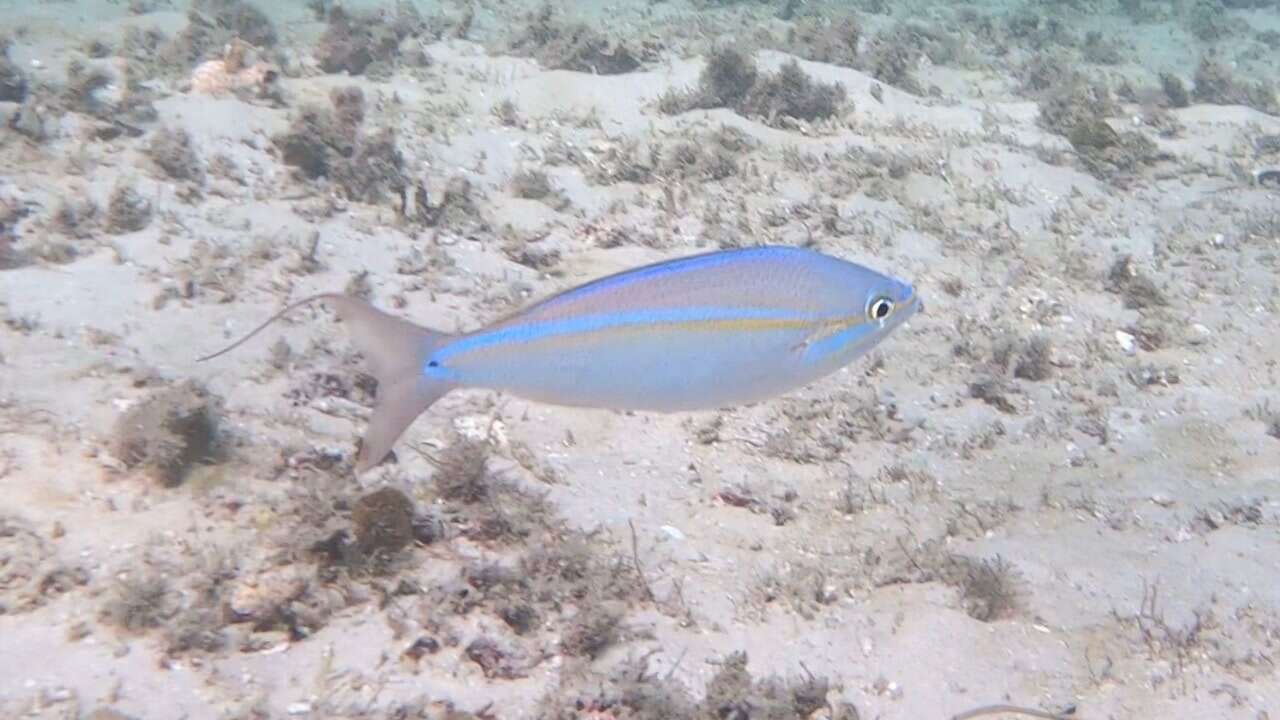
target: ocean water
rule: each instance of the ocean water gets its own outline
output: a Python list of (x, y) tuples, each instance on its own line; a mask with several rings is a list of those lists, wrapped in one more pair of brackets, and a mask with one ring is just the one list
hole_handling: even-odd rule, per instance
[[(1279, 713), (1280, 341), (1280, 3), (1275, 0), (855, 0), (379, 1), (0, 0), (0, 718), (943, 718), (947, 717), (1264, 718)], [(470, 332), (596, 278), (676, 257), (761, 245), (808, 247), (912, 283), (926, 308), (845, 369), (762, 402), (676, 414), (560, 407), (482, 388), (457, 388), (413, 419), (384, 462), (361, 474), (354, 466), (379, 398), (375, 372), (416, 351), (410, 342), (372, 341), (316, 304), (298, 309), (230, 353), (201, 362), (298, 299), (346, 292), (391, 315), (442, 333)], [(677, 290), (727, 316), (794, 283), (799, 308), (810, 277), (771, 279), (768, 293), (739, 292), (758, 275), (721, 272), (641, 298), (661, 306)], [(571, 375), (588, 354), (566, 343), (562, 366)], [(687, 373), (715, 380), (714, 362)]]

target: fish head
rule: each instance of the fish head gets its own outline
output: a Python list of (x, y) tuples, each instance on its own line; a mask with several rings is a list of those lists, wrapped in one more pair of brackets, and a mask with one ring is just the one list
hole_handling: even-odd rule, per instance
[(882, 336), (903, 323), (923, 308), (921, 299), (914, 286), (908, 282), (878, 273), (870, 272), (868, 277), (858, 285), (863, 316), (862, 321), (871, 331), (871, 335)]
[(911, 284), (858, 265), (849, 264), (840, 283), (839, 315), (820, 323), (801, 345), (805, 361), (809, 366), (829, 369), (842, 366), (872, 349), (922, 308), (920, 296)]

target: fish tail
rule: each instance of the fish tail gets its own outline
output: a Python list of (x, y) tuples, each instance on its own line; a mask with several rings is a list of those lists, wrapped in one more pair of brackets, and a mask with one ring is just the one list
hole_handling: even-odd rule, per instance
[(199, 360), (208, 360), (233, 350), (294, 309), (318, 301), (328, 304), (347, 327), (353, 344), (363, 356), (370, 372), (377, 382), (375, 405), (357, 457), (355, 472), (360, 474), (381, 462), (411, 423), (438, 399), (452, 389), (452, 384), (425, 375), (423, 370), (429, 356), (453, 336), (421, 326), (381, 311), (357, 297), (332, 293), (309, 297), (287, 306), (231, 345)]

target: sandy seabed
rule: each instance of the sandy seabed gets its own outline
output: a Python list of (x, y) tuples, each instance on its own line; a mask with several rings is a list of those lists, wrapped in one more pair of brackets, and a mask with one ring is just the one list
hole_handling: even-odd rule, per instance
[[(1265, 69), (1280, 66), (1276, 3), (646, 3), (571, 8), (549, 14), (515, 3), (331, 7), (202, 0), (192, 12), (168, 2), (0, 3), (9, 59), (0, 67), (0, 686), (0, 716), (8, 718), (942, 718), (1002, 702), (1078, 718), (1264, 718), (1280, 714), (1280, 394), (1277, 390), (1280, 121)], [(680, 416), (569, 410), (476, 390), (449, 394), (411, 427), (392, 461), (357, 479), (350, 468), (373, 394), (340, 324), (313, 308), (226, 358), (195, 362), (295, 298), (341, 289), (440, 330), (471, 329), (546, 294), (637, 264), (715, 248), (769, 243), (811, 246), (913, 281), (928, 309), (862, 361), (814, 386), (758, 406)]]

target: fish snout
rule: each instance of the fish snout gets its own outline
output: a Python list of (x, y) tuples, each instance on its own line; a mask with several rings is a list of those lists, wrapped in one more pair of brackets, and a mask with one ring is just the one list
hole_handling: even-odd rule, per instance
[(924, 312), (924, 302), (917, 290), (912, 284), (900, 281), (897, 302), (898, 310), (897, 314), (899, 324), (906, 322), (915, 316)]
[(908, 314), (912, 314), (922, 312), (924, 308), (922, 299), (914, 286), (908, 283), (900, 283), (898, 303)]

